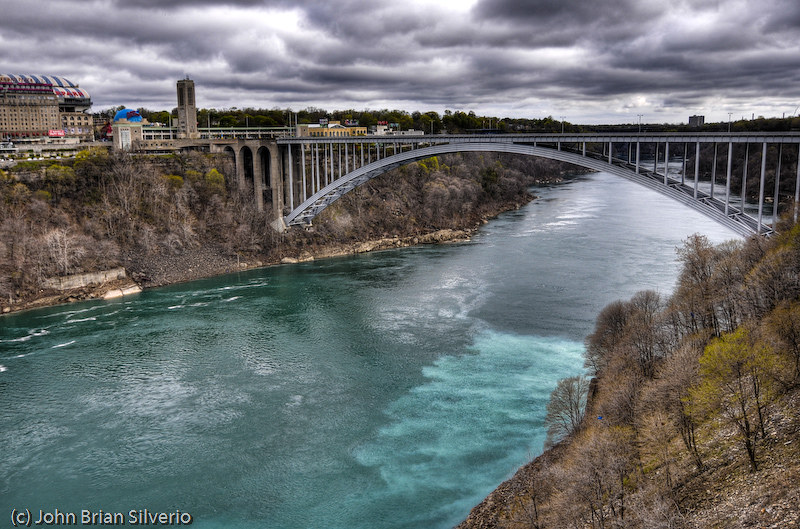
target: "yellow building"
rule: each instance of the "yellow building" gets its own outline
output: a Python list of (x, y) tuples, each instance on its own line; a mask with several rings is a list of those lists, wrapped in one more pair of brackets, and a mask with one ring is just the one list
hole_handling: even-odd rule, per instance
[(296, 128), (296, 135), (299, 137), (339, 137), (362, 136), (367, 134), (367, 128), (355, 126), (343, 126), (339, 121), (331, 121), (325, 125), (307, 124), (298, 124)]

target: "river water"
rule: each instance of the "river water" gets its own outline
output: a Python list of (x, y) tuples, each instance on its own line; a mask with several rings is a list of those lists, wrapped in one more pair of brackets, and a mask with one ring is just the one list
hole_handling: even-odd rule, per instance
[(558, 378), (582, 373), (583, 341), (603, 305), (647, 288), (669, 294), (679, 271), (674, 250), (690, 233), (701, 232), (717, 243), (736, 236), (695, 212), (643, 188), (601, 172), (533, 191), (542, 198), (490, 222), (469, 242), (411, 248), (269, 268), (147, 291), (122, 300), (88, 302), (33, 311), (0, 319), (0, 526), (9, 523), (12, 509), (74, 513), (80, 526), (82, 510), (122, 513), (130, 526), (129, 511), (190, 513), (198, 528), (446, 528), (457, 524), (490, 491), (543, 449), (545, 403)]

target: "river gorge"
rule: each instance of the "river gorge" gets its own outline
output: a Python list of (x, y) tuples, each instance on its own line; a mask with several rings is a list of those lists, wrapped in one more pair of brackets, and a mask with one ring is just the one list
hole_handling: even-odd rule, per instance
[(583, 341), (604, 305), (647, 288), (670, 294), (678, 272), (675, 250), (689, 234), (701, 233), (717, 243), (737, 236), (678, 203), (605, 173), (594, 173), (532, 190), (540, 198), (483, 226), (469, 241), (400, 249), (265, 268), (151, 290), (118, 300), (96, 301), (29, 311), (0, 318), (0, 453), (0, 514), (6, 522), (12, 511), (93, 513), (190, 513), (194, 526), (202, 528), (445, 528), (457, 525), (484, 496), (543, 449), (546, 400), (558, 379), (583, 372)]

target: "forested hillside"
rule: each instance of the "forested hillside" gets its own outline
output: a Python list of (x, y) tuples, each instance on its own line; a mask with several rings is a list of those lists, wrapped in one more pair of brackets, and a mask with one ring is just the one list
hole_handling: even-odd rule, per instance
[[(146, 287), (232, 271), (245, 264), (254, 265), (279, 262), (284, 257), (298, 258), (354, 251), (354, 243), (385, 237), (408, 238), (445, 229), (474, 229), (482, 219), (531, 200), (528, 188), (535, 180), (558, 178), (565, 166), (543, 160), (479, 154), (433, 158), (388, 173), (349, 194), (322, 213), (311, 230), (294, 229), (280, 235), (269, 227), (273, 211), (258, 212), (251, 192), (237, 190), (231, 159), (225, 156), (194, 153), (152, 157), (87, 149), (69, 161), (23, 162), (0, 175), (0, 309), (7, 311), (26, 307), (31, 300), (52, 294), (43, 287), (46, 279), (124, 266), (133, 280)], [(93, 295), (89, 291), (62, 294), (55, 302)]]
[(527, 466), (480, 505), (460, 527), (571, 528), (682, 528), (797, 527), (800, 523), (800, 251), (800, 224), (783, 224), (781, 234), (769, 240), (756, 238), (713, 246), (701, 235), (690, 237), (678, 251), (682, 266), (676, 290), (669, 298), (648, 290), (608, 305), (598, 316), (595, 330), (586, 340), (585, 365), (591, 378), (577, 377), (561, 380), (551, 396), (547, 415), (549, 452)]

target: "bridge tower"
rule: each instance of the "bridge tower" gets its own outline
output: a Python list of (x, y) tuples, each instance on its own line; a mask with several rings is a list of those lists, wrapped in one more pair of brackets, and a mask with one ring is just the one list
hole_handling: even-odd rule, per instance
[(195, 139), (199, 138), (197, 122), (197, 112), (195, 100), (195, 90), (194, 81), (188, 78), (177, 81), (177, 91), (178, 105), (177, 109), (178, 115), (178, 139), (186, 138)]

